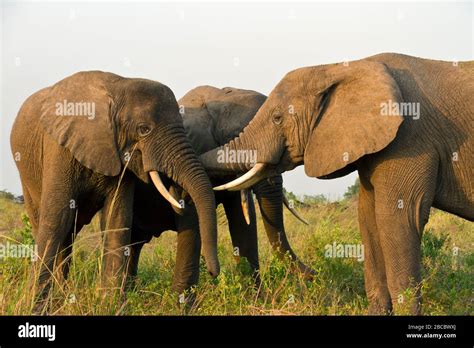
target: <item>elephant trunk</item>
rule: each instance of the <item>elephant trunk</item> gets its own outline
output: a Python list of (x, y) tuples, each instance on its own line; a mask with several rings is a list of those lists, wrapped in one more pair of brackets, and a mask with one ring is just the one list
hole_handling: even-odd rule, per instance
[(223, 174), (234, 173), (244, 173), (251, 169), (257, 163), (278, 163), (276, 159), (280, 151), (274, 146), (278, 143), (270, 130), (263, 128), (257, 113), (254, 119), (250, 122), (238, 136), (224, 145), (209, 151), (201, 155), (200, 159), (207, 171), (212, 175), (218, 176)]
[(202, 252), (205, 258), (208, 271), (214, 277), (219, 274), (219, 263), (217, 255), (217, 225), (215, 197), (211, 183), (208, 177), (189, 142), (185, 134), (183, 127), (179, 125), (168, 125), (165, 130), (161, 130), (157, 133), (161, 134), (154, 138), (148, 150), (153, 154), (150, 158), (159, 159), (153, 164), (149, 163), (148, 158), (143, 157), (145, 171), (151, 172), (157, 170), (165, 174), (190, 194), (191, 198), (195, 205), (199, 221), (199, 226), (202, 248)]
[(283, 218), (283, 210), (282, 203), (284, 199), (282, 189), (282, 177), (280, 175), (262, 181), (254, 186), (263, 220), (266, 233), (272, 247), (280, 259), (289, 257), (292, 262), (292, 267), (304, 275), (305, 279), (312, 279), (316, 272), (302, 263), (292, 249), (287, 238)]
[(183, 181), (179, 180), (175, 181), (188, 192), (195, 205), (199, 220), (199, 226), (202, 245), (203, 250), (203, 254), (206, 260), (207, 268), (211, 275), (215, 277), (219, 274), (219, 265), (217, 253), (217, 222), (215, 197), (210, 180), (194, 154), (194, 164), (187, 170)]

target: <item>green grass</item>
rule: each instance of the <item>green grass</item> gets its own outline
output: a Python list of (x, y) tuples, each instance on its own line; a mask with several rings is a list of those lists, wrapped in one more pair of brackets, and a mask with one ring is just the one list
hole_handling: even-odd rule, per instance
[[(219, 217), (219, 254), (222, 272), (217, 280), (210, 279), (202, 263), (200, 282), (196, 290), (196, 306), (187, 314), (194, 315), (351, 315), (366, 314), (368, 305), (364, 290), (363, 263), (351, 258), (324, 258), (324, 246), (333, 242), (355, 244), (361, 242), (358, 230), (356, 199), (352, 198), (336, 203), (320, 203), (308, 208), (300, 208), (301, 214), (310, 222), (310, 226), (302, 225), (285, 210), (285, 218), (288, 236), (293, 248), (302, 260), (317, 272), (315, 279), (309, 282), (290, 272), (290, 262), (278, 260), (273, 254), (267, 239), (260, 218), (258, 223), (261, 272), (263, 287), (259, 295), (254, 288), (249, 268), (244, 259), (237, 265), (233, 256), (229, 233), (221, 210)], [(140, 263), (138, 279), (135, 288), (127, 293), (126, 302), (113, 298), (103, 299), (98, 280), (100, 235), (98, 224), (95, 220), (79, 234), (74, 249), (73, 261), (69, 279), (64, 283), (55, 286), (50, 298), (54, 314), (103, 315), (182, 315), (186, 310), (177, 302), (177, 296), (170, 289), (175, 262), (176, 236), (175, 232), (167, 232), (144, 247)], [(474, 315), (473, 293), (474, 285), (474, 227), (472, 223), (440, 211), (433, 209), (423, 239), (423, 314), (428, 315)], [(27, 258), (7, 258), (0, 260), (0, 314), (18, 315), (31, 313), (37, 263)], [(4, 197), (0, 197), (0, 243), (5, 243), (7, 238), (26, 244), (33, 244), (27, 219), (22, 218), (23, 206)]]

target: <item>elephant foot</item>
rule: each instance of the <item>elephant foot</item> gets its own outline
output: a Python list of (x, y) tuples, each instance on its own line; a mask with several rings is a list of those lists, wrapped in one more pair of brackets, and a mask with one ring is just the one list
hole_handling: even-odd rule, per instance
[(49, 308), (47, 299), (42, 299), (40, 300), (36, 300), (32, 310), (32, 313), (30, 314), (37, 316), (44, 315), (48, 315), (49, 313)]
[(313, 281), (317, 275), (316, 271), (302, 263), (301, 261), (295, 261), (297, 262), (292, 262), (292, 263), (291, 267), (293, 272), (296, 272), (302, 274), (304, 280), (309, 281)]
[(186, 290), (178, 295), (178, 303), (181, 309), (183, 314), (188, 314), (194, 309), (197, 304), (196, 300), (197, 296), (196, 292), (194, 288)]
[(393, 311), (394, 313), (402, 315), (412, 315), (417, 316), (422, 314), (421, 311), (421, 298), (415, 298), (405, 303), (404, 304), (401, 300), (402, 296), (400, 296), (392, 303)]
[(373, 303), (369, 304), (368, 313), (368, 315), (374, 315), (372, 316), (379, 315), (391, 315), (392, 313), (392, 306), (382, 306), (378, 304), (371, 304)]
[(368, 313), (370, 315), (391, 315), (393, 312), (392, 302), (389, 296), (387, 298), (387, 296), (383, 298), (369, 298), (369, 302)]
[(47, 315), (49, 311), (49, 302), (51, 290), (51, 286), (50, 282), (47, 282), (47, 284), (42, 285), (38, 291), (35, 297), (34, 304), (32, 310), (32, 315)]

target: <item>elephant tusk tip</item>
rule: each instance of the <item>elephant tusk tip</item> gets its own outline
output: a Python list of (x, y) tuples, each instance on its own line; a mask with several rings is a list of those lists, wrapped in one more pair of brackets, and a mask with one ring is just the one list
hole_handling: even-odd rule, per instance
[(298, 215), (297, 216), (295, 212), (292, 212), (295, 217), (304, 224), (308, 226), (311, 224), (305, 219)]
[(310, 225), (308, 221), (301, 216), (290, 204), (288, 200), (284, 194), (283, 197), (283, 202), (287, 209), (300, 221), (306, 225)]
[(181, 205), (181, 204), (173, 202), (174, 203), (171, 203), (173, 206), (180, 210), (182, 210), (183, 209)]
[(183, 208), (179, 202), (172, 196), (164, 185), (157, 171), (150, 171), (149, 174), (151, 178), (154, 185), (158, 191), (170, 204), (178, 209), (183, 209)]
[(304, 224), (309, 226), (310, 224), (307, 220), (300, 216), (296, 217), (303, 223), (304, 223)]
[(241, 205), (244, 218), (247, 225), (250, 225), (250, 213), (249, 200), (252, 200), (252, 198), (248, 190), (241, 190)]
[(218, 191), (222, 190), (235, 191), (243, 190), (252, 186), (257, 182), (261, 180), (264, 176), (264, 172), (266, 167), (266, 163), (256, 163), (248, 172), (232, 181), (222, 185), (215, 187), (214, 190)]

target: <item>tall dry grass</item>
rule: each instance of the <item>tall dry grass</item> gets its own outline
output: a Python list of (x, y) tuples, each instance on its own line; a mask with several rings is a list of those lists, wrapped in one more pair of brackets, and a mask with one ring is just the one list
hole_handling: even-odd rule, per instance
[[(336, 203), (322, 203), (299, 210), (310, 223), (309, 227), (302, 224), (285, 211), (285, 219), (288, 237), (295, 251), (304, 262), (316, 270), (317, 276), (310, 282), (303, 280), (299, 275), (291, 273), (289, 260), (279, 261), (273, 254), (265, 234), (262, 221), (258, 220), (259, 240), (262, 286), (260, 293), (254, 288), (250, 268), (243, 258), (238, 265), (233, 255), (231, 242), (223, 211), (219, 210), (219, 256), (222, 267), (221, 275), (215, 281), (208, 276), (202, 262), (200, 282), (196, 290), (196, 305), (188, 312), (178, 301), (177, 295), (170, 290), (176, 252), (176, 234), (171, 231), (154, 240), (143, 249), (136, 286), (128, 292), (125, 302), (118, 297), (103, 299), (98, 276), (101, 259), (101, 233), (97, 220), (80, 232), (74, 246), (71, 270), (67, 282), (56, 282), (49, 298), (52, 309), (50, 314), (77, 315), (323, 315), (355, 315), (367, 313), (367, 301), (364, 290), (363, 263), (351, 258), (328, 258), (324, 256), (324, 246), (333, 242), (351, 244), (361, 243), (358, 229), (356, 200), (352, 198)], [(433, 210), (423, 238), (423, 313), (427, 315), (457, 315), (474, 313), (473, 297), (474, 281), (474, 224), (440, 211)], [(39, 262), (33, 262), (27, 258), (0, 258), (0, 315), (23, 315), (32, 313), (33, 303), (34, 279), (37, 275)], [(13, 242), (33, 244), (27, 219), (22, 220), (23, 206), (3, 197), (0, 200), (0, 243)], [(408, 313), (401, 304), (399, 313)]]

